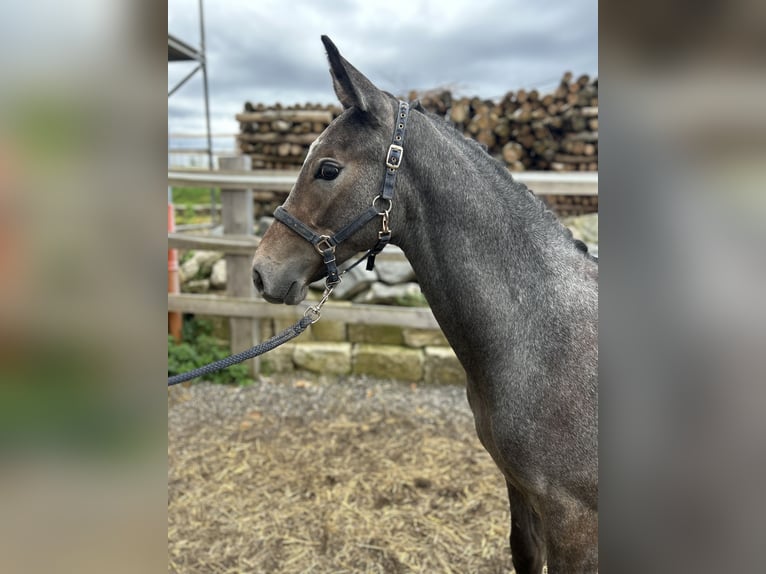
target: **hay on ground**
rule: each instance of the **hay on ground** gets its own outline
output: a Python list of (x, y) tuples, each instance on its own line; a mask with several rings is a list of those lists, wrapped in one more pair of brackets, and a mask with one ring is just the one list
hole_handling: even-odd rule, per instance
[(174, 573), (435, 572), (505, 574), (512, 570), (508, 545), (509, 517), (504, 480), (477, 438), (463, 388), (434, 388), (356, 379), (317, 382), (293, 377), (239, 388), (201, 384), (169, 391), (168, 513), (169, 571)]

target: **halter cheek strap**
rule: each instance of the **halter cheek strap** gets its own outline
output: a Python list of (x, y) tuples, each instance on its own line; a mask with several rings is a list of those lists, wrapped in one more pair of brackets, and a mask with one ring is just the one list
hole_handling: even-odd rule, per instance
[(274, 217), (305, 240), (313, 245), (323, 259), (327, 274), (326, 284), (329, 289), (340, 283), (341, 275), (338, 271), (335, 256), (335, 250), (338, 245), (352, 236), (378, 215), (382, 218), (377, 242), (355, 265), (366, 259), (368, 271), (373, 269), (376, 255), (382, 251), (391, 239), (391, 231), (389, 227), (389, 215), (392, 207), (397, 173), (403, 159), (404, 150), (403, 146), (406, 127), (410, 107), (408, 103), (400, 101), (392, 141), (386, 156), (386, 171), (381, 191), (372, 201), (372, 205), (339, 231), (332, 235), (320, 235), (298, 219), (290, 214), (281, 206), (275, 210)]

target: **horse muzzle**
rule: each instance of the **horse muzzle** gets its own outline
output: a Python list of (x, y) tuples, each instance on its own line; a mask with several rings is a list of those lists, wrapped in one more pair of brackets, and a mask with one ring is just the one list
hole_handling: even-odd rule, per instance
[(255, 289), (269, 303), (283, 303), (295, 306), (306, 298), (308, 291), (308, 286), (320, 272), (321, 260), (312, 248), (295, 237), (286, 229), (276, 229), (272, 228), (268, 230), (255, 253), (252, 263), (252, 278)]
[(254, 264), (252, 272), (254, 285), (258, 293), (269, 303), (284, 303), (290, 305), (296, 305), (305, 299), (307, 294), (308, 288), (306, 281), (299, 279), (292, 280), (288, 278), (274, 276), (276, 274), (265, 272), (259, 265)]

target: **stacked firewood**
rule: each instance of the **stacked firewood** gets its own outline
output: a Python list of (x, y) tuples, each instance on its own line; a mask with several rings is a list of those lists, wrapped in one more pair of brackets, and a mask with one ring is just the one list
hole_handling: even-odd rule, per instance
[(247, 101), (244, 113), (237, 114), (236, 118), (240, 123), (239, 146), (242, 153), (251, 156), (253, 169), (295, 169), (302, 165), (310, 145), (318, 136), (341, 111), (338, 107), (311, 104), (299, 105), (283, 108), (280, 103), (268, 108), (262, 104), (254, 105)]
[(598, 195), (591, 196), (585, 195), (543, 195), (542, 199), (559, 217), (572, 216), (578, 216), (586, 214), (598, 212)]
[(575, 171), (598, 171), (598, 80), (583, 75), (574, 80), (572, 74), (567, 71), (556, 88), (552, 93), (542, 94), (537, 90), (520, 90), (509, 92), (498, 102), (473, 97), (455, 99), (449, 91), (434, 91), (421, 94), (411, 92), (410, 97), (419, 97), (424, 107), (450, 121), (465, 134), (484, 144), (492, 155), (503, 159), (511, 171), (536, 170)]
[[(424, 107), (451, 122), (461, 131), (486, 146), (490, 154), (504, 161), (510, 170), (598, 171), (598, 80), (583, 75), (575, 79), (568, 71), (551, 93), (543, 94), (534, 89), (508, 92), (499, 102), (477, 98), (455, 98), (449, 90), (409, 93), (410, 99), (419, 98)], [(243, 113), (236, 115), (241, 127), (241, 133), (238, 137), (241, 151), (251, 156), (254, 168), (288, 169), (300, 166), (305, 158), (309, 145), (341, 111), (338, 107), (307, 104), (284, 108), (279, 104), (267, 108), (262, 104), (254, 105), (248, 102)]]

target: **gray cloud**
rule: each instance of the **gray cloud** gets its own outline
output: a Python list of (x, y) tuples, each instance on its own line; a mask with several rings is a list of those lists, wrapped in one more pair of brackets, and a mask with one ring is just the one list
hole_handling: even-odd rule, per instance
[[(233, 0), (206, 3), (206, 26), (212, 111), (215, 131), (235, 132), (238, 128), (233, 118), (247, 100), (266, 103), (335, 102), (319, 35), (328, 33), (345, 57), (383, 89), (402, 95), (411, 89), (427, 89), (448, 85), (465, 94), (491, 98), (520, 87), (552, 88), (565, 70), (594, 75), (598, 73), (597, 44), (597, 1), (573, 0), (525, 2), (494, 0), (421, 0), (399, 3), (360, 0), (326, 1)], [(200, 80), (194, 79), (169, 100), (169, 131), (200, 131), (203, 126)], [(189, 0), (169, 0), (169, 31), (191, 43), (199, 42), (196, 3)], [(169, 78), (184, 75), (169, 65)]]

